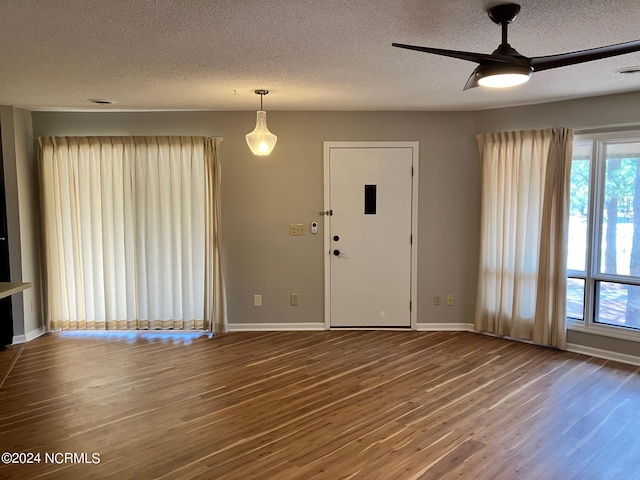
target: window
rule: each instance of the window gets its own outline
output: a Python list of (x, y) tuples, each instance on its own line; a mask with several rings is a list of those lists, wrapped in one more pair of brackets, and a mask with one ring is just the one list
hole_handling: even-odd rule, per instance
[(572, 160), (567, 268), (567, 314), (569, 326), (581, 326), (631, 338), (640, 338), (640, 132), (620, 134), (582, 135), (575, 137)]

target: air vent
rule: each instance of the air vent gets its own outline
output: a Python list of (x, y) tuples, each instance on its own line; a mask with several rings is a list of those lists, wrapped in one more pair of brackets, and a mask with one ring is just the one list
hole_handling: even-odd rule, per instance
[(629, 67), (625, 67), (615, 70), (615, 73), (627, 75), (628, 74), (636, 74), (640, 73), (640, 66), (631, 66)]

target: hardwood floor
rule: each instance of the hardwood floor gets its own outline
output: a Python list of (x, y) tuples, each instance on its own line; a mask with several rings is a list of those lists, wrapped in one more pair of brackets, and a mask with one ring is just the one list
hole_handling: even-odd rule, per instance
[(234, 333), (187, 342), (160, 337), (106, 338), (48, 335), (0, 353), (0, 452), (40, 453), (40, 463), (0, 466), (0, 478), (235, 479), (627, 479), (640, 478), (640, 368), (465, 332), (329, 331), (313, 332)]

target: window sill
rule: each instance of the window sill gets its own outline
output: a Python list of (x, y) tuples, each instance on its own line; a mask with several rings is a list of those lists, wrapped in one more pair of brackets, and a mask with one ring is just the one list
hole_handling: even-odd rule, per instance
[(585, 325), (584, 322), (568, 319), (567, 318), (566, 325), (567, 330), (575, 331), (614, 338), (630, 341), (640, 342), (640, 331), (630, 329), (623, 327), (596, 325)]

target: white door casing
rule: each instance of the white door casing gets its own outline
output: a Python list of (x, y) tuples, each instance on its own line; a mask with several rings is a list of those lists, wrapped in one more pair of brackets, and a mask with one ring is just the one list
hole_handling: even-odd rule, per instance
[(416, 326), (417, 192), (418, 142), (325, 142), (324, 152), (325, 170), (325, 212), (333, 211), (333, 215), (326, 215), (324, 225), (325, 267), (325, 327), (381, 328), (386, 327), (407, 328)]

